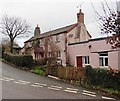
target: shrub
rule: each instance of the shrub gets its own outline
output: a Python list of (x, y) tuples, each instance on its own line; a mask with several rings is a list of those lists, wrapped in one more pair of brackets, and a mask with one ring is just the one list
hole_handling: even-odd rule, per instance
[(44, 75), (45, 71), (43, 67), (36, 66), (34, 69), (34, 73), (38, 74), (42, 76)]
[(28, 67), (29, 69), (32, 68), (33, 64), (33, 57), (30, 55), (14, 55), (6, 53), (4, 53), (4, 57), (3, 57), (5, 60), (14, 64), (17, 66), (22, 67)]
[(93, 68), (90, 66), (86, 66), (85, 68), (85, 72), (86, 78), (84, 82), (87, 84), (94, 85), (95, 86), (99, 86), (105, 88), (111, 88), (117, 90), (119, 90), (120, 92), (120, 72), (116, 72), (116, 73), (106, 69), (98, 68)]
[(34, 60), (34, 66), (39, 65), (46, 65), (46, 58), (41, 58), (40, 60), (38, 59)]

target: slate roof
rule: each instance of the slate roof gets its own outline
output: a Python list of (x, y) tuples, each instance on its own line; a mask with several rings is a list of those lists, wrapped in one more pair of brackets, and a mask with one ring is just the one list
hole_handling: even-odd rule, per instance
[(43, 33), (38, 36), (34, 36), (32, 37), (28, 40), (24, 42), (24, 43), (32, 41), (38, 38), (43, 38), (47, 36), (50, 36), (58, 34), (69, 31), (70, 30), (76, 26), (78, 24), (76, 23), (74, 24), (73, 24), (60, 28), (53, 30)]

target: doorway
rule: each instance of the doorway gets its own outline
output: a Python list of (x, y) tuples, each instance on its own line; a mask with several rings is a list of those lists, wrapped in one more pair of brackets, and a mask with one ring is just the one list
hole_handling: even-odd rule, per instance
[(77, 67), (82, 67), (82, 56), (78, 56), (76, 57), (77, 63)]

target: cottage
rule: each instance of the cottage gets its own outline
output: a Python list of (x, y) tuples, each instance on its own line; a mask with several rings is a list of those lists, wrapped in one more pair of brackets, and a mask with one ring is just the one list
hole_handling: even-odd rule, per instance
[(70, 65), (78, 67), (83, 67), (86, 65), (90, 65), (94, 67), (102, 67), (106, 68), (111, 67), (115, 69), (120, 69), (120, 62), (119, 64), (120, 56), (120, 51), (118, 50), (113, 50), (109, 44), (106, 44), (106, 38), (101, 38), (91, 39), (91, 36), (87, 30), (85, 25), (84, 22), (84, 14), (80, 8), (79, 14), (78, 12), (77, 15), (77, 23), (72, 24), (58, 29), (53, 30), (43, 33), (42, 34), (38, 25), (37, 26), (34, 31), (34, 36), (32, 37), (28, 40), (24, 42), (24, 48), (21, 50), (22, 54), (30, 54), (32, 55), (34, 59), (41, 59), (45, 57), (52, 57), (55, 53), (56, 55), (58, 60), (60, 61), (61, 65), (65, 66), (69, 64)]

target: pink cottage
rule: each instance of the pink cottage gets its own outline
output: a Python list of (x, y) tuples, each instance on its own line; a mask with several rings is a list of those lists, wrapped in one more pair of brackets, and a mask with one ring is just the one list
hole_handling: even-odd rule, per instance
[[(34, 32), (34, 36), (25, 42), (24, 43), (24, 48), (21, 50), (22, 54), (31, 54), (33, 57), (33, 59), (41, 59), (45, 57), (50, 57), (54, 54), (52, 53), (56, 54), (59, 63), (64, 66), (67, 66), (68, 64), (72, 66), (79, 67), (83, 67), (87, 65), (90, 65), (95, 68), (99, 67), (104, 68), (108, 68), (110, 67), (117, 70), (120, 70), (120, 50), (118, 49), (116, 50), (112, 49), (110, 45), (108, 44), (106, 44), (106, 38), (101, 38), (91, 39), (91, 36), (87, 30), (85, 25), (84, 22), (84, 13), (82, 13), (81, 8), (78, 14), (77, 12), (77, 23), (72, 24), (64, 27), (46, 32), (41, 34), (40, 28), (38, 26), (36, 27)], [(47, 48), (47, 52), (46, 50)]]

